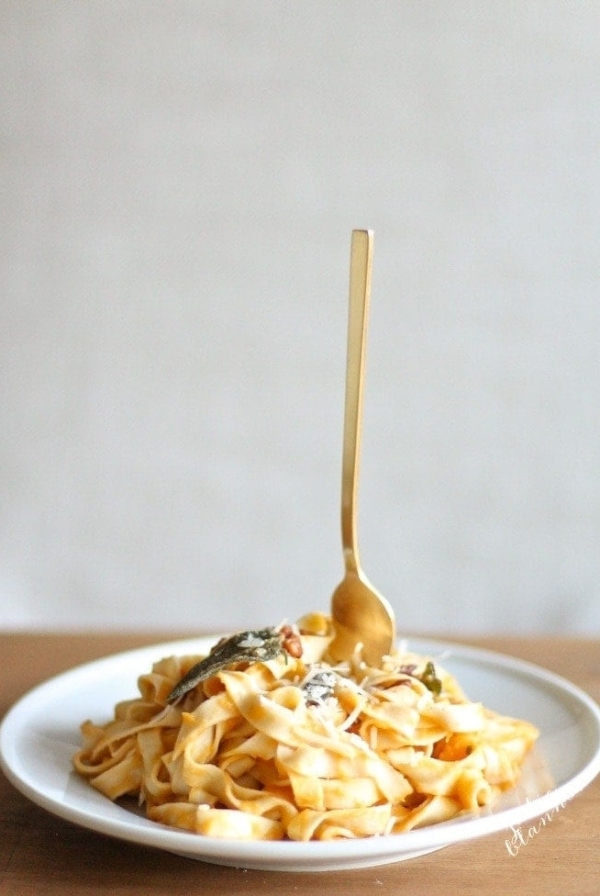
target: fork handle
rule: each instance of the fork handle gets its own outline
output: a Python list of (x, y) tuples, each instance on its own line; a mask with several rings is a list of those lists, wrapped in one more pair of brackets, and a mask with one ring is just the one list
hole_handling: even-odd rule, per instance
[(357, 537), (357, 498), (362, 416), (362, 405), (368, 313), (370, 296), (373, 241), (373, 232), (369, 230), (352, 230), (351, 250), (346, 383), (342, 465), (342, 492), (341, 515), (342, 544), (346, 571), (359, 574), (359, 563)]

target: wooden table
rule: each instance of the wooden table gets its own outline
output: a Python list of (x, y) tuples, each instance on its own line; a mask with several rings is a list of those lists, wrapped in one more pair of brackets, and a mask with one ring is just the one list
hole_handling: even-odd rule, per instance
[[(505, 896), (514, 892), (522, 896), (597, 896), (600, 892), (600, 777), (556, 815), (513, 856), (506, 846), (507, 831), (401, 863), (364, 870), (312, 874), (251, 871), (215, 866), (140, 847), (98, 835), (59, 819), (34, 806), (0, 775), (0, 896), (38, 896), (69, 893), (84, 894), (187, 896), (194, 893), (264, 895), (275, 894), (315, 894), (337, 896), (396, 894), (404, 896), (481, 896)], [(0, 654), (4, 671), (0, 691), (0, 715), (27, 690), (52, 675), (94, 658), (166, 639), (155, 634), (147, 635), (0, 634)], [(460, 639), (532, 661), (573, 680), (600, 703), (600, 640), (496, 637)]]

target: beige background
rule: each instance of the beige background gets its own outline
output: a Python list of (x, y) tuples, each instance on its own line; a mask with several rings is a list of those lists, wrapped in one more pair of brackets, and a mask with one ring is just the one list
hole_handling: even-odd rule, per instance
[(600, 361), (600, 4), (592, 2), (420, 2), (184, 2), (26, 2), (0, 2), (0, 625), (5, 628), (227, 628), (275, 623), (327, 604), (341, 573), (339, 499), (349, 244), (352, 227), (372, 227), (376, 242), (359, 517), (362, 559), (370, 577), (396, 607), (401, 631), (600, 631)]

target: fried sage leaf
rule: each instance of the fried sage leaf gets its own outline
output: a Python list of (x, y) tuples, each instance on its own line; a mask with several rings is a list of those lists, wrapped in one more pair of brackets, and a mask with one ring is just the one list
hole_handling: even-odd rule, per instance
[(242, 662), (251, 663), (272, 660), (286, 651), (284, 644), (289, 629), (265, 628), (265, 629), (245, 631), (223, 639), (214, 646), (206, 657), (193, 666), (171, 691), (167, 699), (168, 704), (175, 703), (198, 684), (208, 679), (223, 669)]

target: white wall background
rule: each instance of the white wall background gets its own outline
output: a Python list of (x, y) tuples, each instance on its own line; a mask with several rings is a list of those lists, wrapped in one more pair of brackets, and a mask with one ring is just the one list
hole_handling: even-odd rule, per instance
[(572, 0), (420, 0), (268, 2), (127, 0), (2, 1), (0, 13), (0, 626), (10, 628), (228, 629), (275, 622), (327, 605), (342, 572), (339, 508), (349, 245), (352, 227), (375, 229), (375, 255), (359, 516), (362, 561), (370, 578), (396, 607), (401, 632), (600, 632), (600, 3)]

